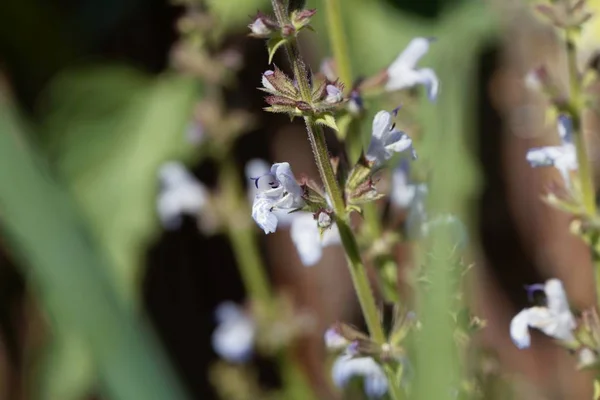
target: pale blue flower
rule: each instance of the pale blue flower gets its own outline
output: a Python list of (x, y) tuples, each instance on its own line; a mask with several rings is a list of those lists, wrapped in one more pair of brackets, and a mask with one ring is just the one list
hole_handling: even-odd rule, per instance
[(342, 101), (343, 97), (342, 91), (334, 85), (330, 84), (326, 85), (326, 90), (327, 96), (326, 94), (325, 102), (330, 104), (334, 104), (338, 103)]
[[(410, 178), (410, 160), (403, 159), (393, 171), (392, 174), (392, 185), (390, 195), (392, 204), (402, 209), (408, 208), (418, 196), (420, 194), (428, 192), (425, 184), (412, 182)], [(424, 208), (424, 204), (419, 205)]]
[[(546, 296), (546, 306), (537, 306), (525, 309), (518, 313), (512, 320), (510, 326), (510, 335), (515, 345), (521, 349), (529, 347), (531, 339), (529, 332), (529, 328), (535, 328), (540, 330), (547, 335), (556, 339), (571, 342), (575, 340), (573, 333), (576, 323), (573, 315), (570, 310), (566, 294), (561, 281), (557, 279), (550, 279), (543, 286), (543, 290)], [(532, 285), (536, 288), (540, 285)]]
[(216, 310), (215, 314), (218, 325), (212, 336), (212, 345), (215, 352), (221, 357), (229, 362), (240, 363), (247, 362), (252, 355), (256, 328), (253, 321), (244, 311), (241, 307), (232, 302), (226, 302), (219, 305)]
[(302, 198), (303, 190), (297, 182), (290, 167), (289, 163), (277, 163), (272, 165), (270, 172), (253, 179), (257, 191), (252, 209), (252, 216), (258, 225), (263, 229), (266, 234), (275, 232), (278, 223), (278, 219), (274, 212), (278, 210), (291, 211), (303, 207), (305, 203)]
[[(246, 163), (245, 170), (245, 175), (248, 181), (248, 190), (249, 202), (253, 203), (256, 195), (260, 192), (259, 188), (257, 187), (257, 183), (260, 178), (270, 174), (270, 164), (264, 160), (256, 158), (257, 159), (252, 159)], [(279, 209), (273, 209), (272, 212), (276, 218), (276, 227), (289, 227), (292, 221), (295, 217), (297, 213), (292, 213)]]
[(338, 357), (334, 363), (332, 369), (332, 376), (334, 384), (338, 387), (343, 388), (354, 378), (362, 378), (365, 392), (370, 398), (378, 398), (384, 396), (388, 389), (388, 383), (387, 378), (383, 369), (372, 357), (365, 357), (355, 356), (349, 353), (345, 353)]
[(366, 156), (367, 159), (374, 162), (376, 166), (380, 165), (391, 158), (395, 154), (410, 150), (413, 158), (417, 157), (412, 145), (412, 140), (407, 134), (396, 129), (395, 125), (392, 121), (392, 114), (386, 111), (379, 111), (375, 116), (373, 121), (371, 141)]
[(430, 68), (416, 69), (418, 61), (426, 54), (433, 39), (429, 38), (418, 37), (413, 39), (405, 49), (387, 69), (388, 80), (384, 88), (388, 91), (394, 91), (409, 88), (420, 84), (426, 88), (428, 97), (430, 101), (434, 101), (437, 97), (439, 90), (439, 81), (434, 71)]
[[(303, 212), (299, 212), (293, 219), (291, 223), (290, 233), (293, 242), (297, 250), (302, 263), (306, 266), (314, 266), (322, 257), (323, 248), (332, 245), (340, 244), (341, 240), (337, 226), (331, 223), (331, 218), (329, 221), (329, 228), (325, 229), (321, 235), (319, 231), (318, 222), (311, 213)], [(322, 225), (324, 222), (326, 213), (320, 213), (319, 218)]]
[(325, 345), (328, 350), (342, 350), (347, 348), (351, 344), (346, 338), (341, 335), (335, 327), (331, 328), (327, 329), (324, 335), (324, 339)]
[(562, 115), (558, 118), (557, 126), (562, 145), (558, 146), (548, 146), (530, 149), (527, 153), (526, 158), (532, 167), (541, 167), (552, 166), (556, 168), (561, 174), (567, 187), (571, 186), (570, 172), (577, 170), (578, 165), (575, 146), (572, 141), (572, 121), (568, 116)]
[(158, 176), (160, 187), (156, 205), (159, 218), (163, 226), (168, 229), (177, 229), (181, 224), (183, 215), (197, 216), (206, 203), (208, 196), (206, 188), (193, 175), (189, 173), (185, 166), (180, 162), (172, 161), (163, 164), (159, 169)]

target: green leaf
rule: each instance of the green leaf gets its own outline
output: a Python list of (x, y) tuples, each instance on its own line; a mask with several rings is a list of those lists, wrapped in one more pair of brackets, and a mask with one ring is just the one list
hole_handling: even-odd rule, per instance
[(275, 54), (279, 47), (280, 47), (286, 43), (287, 39), (280, 37), (273, 37), (267, 41), (268, 53), (268, 64), (272, 64), (272, 61)]
[(155, 201), (157, 188), (156, 171), (161, 163), (170, 159), (188, 157), (192, 146), (186, 145), (184, 134), (198, 90), (192, 80), (167, 75), (152, 79), (132, 69), (114, 66), (76, 71), (60, 77), (51, 84), (48, 99), (49, 107), (45, 123), (49, 138), (47, 145), (59, 171), (76, 197), (96, 237), (110, 258), (118, 291), (127, 299), (134, 299), (140, 277), (141, 256), (149, 241), (157, 231), (158, 223), (155, 213)]
[(332, 114), (328, 113), (324, 113), (326, 114), (322, 114), (314, 121), (318, 124), (324, 125), (329, 127), (335, 130), (336, 132), (339, 131), (335, 118)]

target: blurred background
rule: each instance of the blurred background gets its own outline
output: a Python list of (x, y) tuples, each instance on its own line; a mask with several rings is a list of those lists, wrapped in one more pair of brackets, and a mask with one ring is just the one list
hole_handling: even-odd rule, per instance
[[(216, 358), (210, 343), (216, 305), (225, 300), (243, 301), (245, 295), (227, 236), (202, 234), (193, 218), (186, 219), (179, 229), (166, 231), (160, 226), (155, 211), (157, 165), (173, 157), (188, 160), (196, 177), (210, 187), (217, 183), (216, 165), (203, 159), (201, 147), (184, 140), (204, 93), (202, 86), (179, 80), (173, 49), (179, 37), (177, 24), (184, 7), (161, 0), (5, 0), (0, 3), (0, 93), (18, 114), (22, 133), (41, 156), (43, 168), (75, 199), (73, 206), (90, 227), (91, 237), (116, 267), (111, 273), (118, 291), (148, 320), (191, 399), (216, 399), (210, 381), (209, 366)], [(483, 189), (471, 208), (478, 222), (479, 246), (472, 304), (489, 325), (478, 340), (500, 359), (497, 367), (523, 384), (523, 398), (573, 399), (591, 397), (591, 376), (574, 370), (574, 361), (549, 339), (536, 334), (531, 351), (518, 351), (509, 340), (508, 323), (516, 311), (529, 304), (523, 286), (555, 276), (563, 280), (574, 306), (584, 308), (594, 303), (593, 278), (586, 246), (568, 232), (568, 217), (540, 203), (540, 194), (555, 176), (555, 171), (529, 169), (524, 156), (526, 149), (555, 139), (554, 125), (547, 124), (543, 98), (522, 86), (522, 79), (530, 69), (544, 62), (560, 72), (565, 60), (552, 29), (535, 18), (522, 1), (489, 1), (501, 17), (502, 34), (485, 45), (473, 70), (477, 80), (474, 149)], [(53, 317), (39, 300), (53, 298), (28, 277), (28, 259), (7, 235), (0, 236), (0, 399), (101, 399), (102, 385), (84, 350), (68, 333), (52, 330)], [(270, 3), (258, 0), (206, 0), (206, 7), (219, 22), (221, 42), (213, 54), (229, 54), (239, 66), (232, 84), (220, 92), (228, 111), (246, 111), (246, 132), (235, 144), (236, 167), (241, 180), (247, 160), (290, 161), (297, 173), (318, 177), (302, 125), (263, 111), (262, 94), (256, 90), (268, 62), (264, 42), (246, 36), (250, 18), (258, 9), (268, 11)], [(320, 333), (335, 320), (342, 319), (361, 324), (341, 248), (328, 248), (318, 266), (303, 268), (287, 233), (283, 230), (260, 238), (261, 248), (276, 289), (290, 293), (295, 303), (317, 316), (317, 329), (298, 345), (297, 354), (323, 398), (329, 398)], [(356, 75), (371, 75), (390, 63), (412, 36), (442, 34), (434, 26), (444, 11), (460, 4), (460, 0), (343, 0), (344, 20)], [(329, 53), (324, 14), (318, 11), (313, 21), (317, 33), (303, 33), (303, 50), (314, 70)], [(0, 157), (1, 185), (22, 196), (23, 209), (36, 206), (43, 216), (44, 198), (31, 198), (22, 184), (23, 173), (10, 165), (6, 154)], [(267, 360), (259, 361), (260, 379), (267, 385), (279, 385), (278, 370)], [(595, 50), (594, 32), (583, 32), (582, 66)], [(595, 115), (589, 115), (586, 132), (594, 144), (597, 138)], [(0, 220), (9, 221), (13, 216), (0, 207)], [(322, 1), (312, 0), (307, 7), (323, 9)], [(598, 148), (593, 145), (591, 157), (598, 166)], [(409, 258), (408, 249), (400, 247), (398, 258)], [(332, 154), (339, 150), (332, 135), (329, 144)], [(274, 64), (288, 68), (279, 53)], [(84, 302), (86, 291), (73, 287)]]

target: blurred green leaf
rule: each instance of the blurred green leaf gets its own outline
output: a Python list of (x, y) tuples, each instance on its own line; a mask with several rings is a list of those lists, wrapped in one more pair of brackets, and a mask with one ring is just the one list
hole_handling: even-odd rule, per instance
[(55, 331), (52, 342), (48, 346), (42, 360), (41, 367), (38, 374), (35, 387), (36, 393), (35, 398), (41, 400), (52, 400), (56, 399), (67, 400), (78, 400), (84, 398), (90, 394), (90, 389), (96, 381), (94, 368), (88, 346), (82, 341), (80, 335), (68, 333), (59, 334)]
[(111, 259), (119, 292), (128, 299), (135, 298), (137, 284), (140, 278), (141, 253), (159, 226), (154, 210), (157, 187), (156, 171), (159, 165), (166, 160), (186, 157), (193, 147), (184, 141), (184, 132), (191, 115), (191, 109), (198, 95), (198, 86), (189, 79), (167, 75), (152, 79), (132, 69), (121, 67), (99, 67), (64, 73), (51, 84), (47, 95), (45, 126), (48, 134), (47, 149), (58, 170), (74, 193), (97, 238)]
[(238, 29), (242, 26), (248, 25), (251, 21), (251, 16), (256, 14), (257, 10), (260, 10), (266, 13), (271, 13), (272, 10), (269, 1), (265, 0), (229, 0), (225, 1), (221, 0), (207, 0), (206, 2), (210, 10), (211, 14), (215, 16), (219, 21), (224, 30)]

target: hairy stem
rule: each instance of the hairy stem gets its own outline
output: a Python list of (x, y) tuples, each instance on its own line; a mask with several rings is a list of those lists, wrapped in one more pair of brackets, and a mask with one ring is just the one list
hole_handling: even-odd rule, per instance
[[(320, 125), (316, 124), (312, 116), (306, 116), (304, 119), (314, 157), (323, 183), (332, 203), (343, 246), (347, 256), (349, 268), (366, 323), (373, 339), (380, 343), (385, 343), (385, 336), (380, 322), (376, 304), (363, 263), (361, 259), (357, 243), (349, 224), (349, 220), (346, 213), (345, 204), (341, 191), (337, 183), (330, 160), (323, 129)], [(303, 60), (296, 40), (292, 39), (285, 46), (294, 75), (301, 93), (302, 99), (310, 104), (311, 100), (311, 91), (306, 66)], [(281, 3), (277, 0), (271, 0), (280, 25), (286, 24), (288, 15), (281, 16)]]

